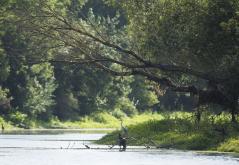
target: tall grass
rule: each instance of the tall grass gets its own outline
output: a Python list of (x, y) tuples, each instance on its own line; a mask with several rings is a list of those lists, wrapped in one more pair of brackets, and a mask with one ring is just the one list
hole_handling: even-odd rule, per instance
[(226, 140), (226, 141), (219, 145), (218, 149), (217, 147), (218, 151), (229, 152), (235, 152), (239, 153), (239, 137), (235, 138), (231, 138)]
[(157, 119), (161, 119), (164, 117), (163, 116), (159, 114), (145, 113), (132, 116), (134, 117), (129, 117), (125, 116), (120, 118), (117, 118), (113, 116), (109, 113), (105, 112), (98, 112), (91, 115), (80, 118), (80, 120), (78, 121), (68, 121), (61, 123), (67, 128), (110, 128), (119, 129), (121, 126), (121, 120), (123, 121), (123, 125), (134, 125), (151, 120)]
[[(14, 127), (11, 123), (6, 121), (6, 120), (3, 119), (5, 118), (0, 117), (0, 125), (1, 127), (3, 123), (4, 128), (7, 129), (16, 129), (16, 127)], [(1, 128), (0, 127), (0, 129), (1, 129)]]

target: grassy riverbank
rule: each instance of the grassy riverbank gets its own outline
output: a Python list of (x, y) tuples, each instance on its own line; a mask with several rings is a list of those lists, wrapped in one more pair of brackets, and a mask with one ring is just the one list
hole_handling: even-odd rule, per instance
[[(194, 117), (189, 113), (174, 113), (169, 116), (165, 115), (159, 119), (150, 120), (145, 122), (133, 125), (128, 125), (128, 133), (129, 137), (128, 142), (129, 145), (138, 145), (153, 146), (165, 148), (172, 148), (186, 150), (208, 150), (226, 152), (239, 152), (239, 124), (231, 124), (229, 115), (225, 114), (212, 118), (214, 117), (209, 114), (204, 114), (203, 118), (199, 125), (195, 124)], [(96, 143), (103, 144), (115, 144), (119, 131), (114, 131), (101, 139)]]
[(3, 125), (5, 129), (17, 129), (16, 125), (15, 127), (11, 122), (5, 120), (4, 118), (0, 117), (0, 121), (1, 127)]
[(123, 124), (126, 125), (130, 125), (139, 124), (147, 121), (159, 119), (163, 118), (163, 116), (159, 114), (146, 113), (138, 115), (135, 115), (131, 117), (124, 117), (120, 119), (115, 117), (108, 113), (104, 112), (98, 112), (100, 113), (96, 113), (89, 116), (86, 116), (82, 118), (78, 121), (67, 121), (62, 123), (65, 127), (70, 128), (112, 128), (116, 129), (120, 128), (121, 119), (123, 120)]
[[(129, 117), (122, 118), (123, 124), (127, 126), (129, 135), (128, 144), (131, 145), (138, 145), (153, 146), (165, 148), (171, 148), (187, 150), (208, 150), (226, 152), (239, 152), (239, 124), (231, 124), (229, 115), (224, 113), (216, 117), (212, 114), (206, 113), (202, 116), (202, 120), (199, 125), (195, 123), (195, 118), (193, 113), (177, 112), (172, 113), (164, 113), (158, 114), (146, 113)], [(105, 112), (99, 112), (88, 116), (82, 117), (77, 121), (60, 121), (56, 118), (54, 118), (48, 122), (33, 121), (29, 122), (29, 128), (39, 129), (48, 128), (68, 129), (101, 128), (112, 128), (117, 130), (107, 135), (98, 141), (99, 144), (115, 144), (119, 132), (121, 120)], [(0, 122), (9, 130), (14, 129), (19, 129), (14, 123), (8, 122), (2, 118), (0, 118)]]
[(79, 120), (73, 121), (60, 121), (60, 120), (56, 118), (52, 118), (51, 120), (47, 121), (32, 121), (34, 120), (29, 121), (29, 120), (22, 122), (24, 124), (19, 124), (19, 122), (15, 123), (11, 121), (7, 121), (2, 118), (0, 118), (0, 125), (2, 122), (6, 129), (13, 129), (17, 128), (22, 125), (26, 127), (26, 128), (35, 129), (49, 128), (52, 129), (56, 128), (59, 129), (71, 129), (92, 128), (111, 128), (116, 129), (120, 128), (121, 119), (123, 120), (124, 125), (130, 125), (139, 124), (148, 121), (152, 120), (161, 119), (163, 118), (163, 116), (159, 114), (146, 113), (132, 116), (133, 117), (124, 117), (120, 119), (115, 117), (109, 113), (105, 112), (99, 112), (88, 116), (80, 117)]

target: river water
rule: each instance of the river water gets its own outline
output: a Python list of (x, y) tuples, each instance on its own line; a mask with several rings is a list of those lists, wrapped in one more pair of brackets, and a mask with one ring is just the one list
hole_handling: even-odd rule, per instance
[[(238, 155), (216, 154), (206, 154), (189, 151), (167, 150), (161, 150), (151, 149), (147, 150), (142, 147), (131, 147), (125, 152), (119, 152), (117, 146), (110, 150), (108, 146), (98, 145), (91, 144), (93, 140), (96, 140), (106, 134), (107, 130), (46, 130), (42, 131), (5, 132), (4, 134), (0, 134), (0, 165), (239, 165), (239, 159)], [(86, 149), (85, 144), (92, 148), (90, 149)]]

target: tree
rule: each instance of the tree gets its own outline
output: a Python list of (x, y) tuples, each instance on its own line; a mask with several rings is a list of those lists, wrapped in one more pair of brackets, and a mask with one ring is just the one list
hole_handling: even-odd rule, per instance
[(125, 78), (117, 77), (113, 77), (103, 71), (91, 68), (85, 66), (71, 65), (70, 66), (62, 64), (57, 63), (55, 66), (55, 72), (56, 80), (59, 85), (55, 92), (56, 102), (56, 106), (54, 112), (60, 119), (78, 119), (82, 115), (87, 115), (93, 113), (97, 111), (112, 111), (116, 108), (124, 109), (128, 109), (121, 106), (126, 102), (122, 102), (122, 100), (126, 100), (128, 102), (132, 102), (127, 98), (131, 90), (130, 84), (133, 78), (129, 77), (123, 77)]
[[(72, 64), (91, 64), (112, 74), (117, 76), (140, 75), (159, 84), (163, 88), (178, 92), (187, 92), (199, 98), (198, 104), (213, 103), (219, 104), (231, 109), (232, 119), (235, 123), (235, 114), (238, 110), (239, 81), (238, 74), (239, 76), (238, 59), (239, 55), (238, 46), (238, 10), (239, 6), (238, 1), (234, 0), (223, 1), (223, 0), (216, 1), (212, 0), (203, 1), (195, 0), (188, 0), (176, 1), (172, 0), (164, 1), (148, 1), (144, 0), (136, 1), (120, 1), (119, 5), (126, 11), (129, 26), (116, 29), (117, 19), (106, 19), (92, 16), (87, 19), (74, 19), (66, 14), (66, 8), (49, 5), (49, 2), (45, 2), (38, 0), (29, 8), (19, 9), (22, 13), (17, 13), (20, 19), (19, 28), (24, 29), (27, 36), (37, 36), (37, 38), (31, 37), (32, 46), (40, 50), (46, 47), (45, 42), (51, 43), (47, 50), (51, 49), (57, 56), (44, 58), (30, 58), (36, 62), (48, 61), (53, 62), (62, 62)], [(111, 68), (112, 64), (120, 65), (119, 69)], [(182, 81), (182, 77), (188, 77), (188, 81)], [(44, 44), (40, 44), (39, 40), (44, 41)], [(203, 82), (198, 85), (199, 80)]]
[(11, 107), (10, 104), (11, 99), (12, 99), (9, 93), (9, 89), (5, 85), (4, 83), (7, 79), (9, 75), (10, 69), (9, 63), (7, 58), (7, 54), (4, 47), (3, 38), (5, 34), (7, 27), (3, 26), (5, 25), (4, 23), (8, 18), (12, 16), (11, 13), (8, 13), (7, 10), (10, 4), (10, 2), (8, 1), (2, 1), (0, 7), (0, 114), (6, 114), (6, 112), (5, 110), (10, 108)]
[[(2, 110), (9, 109), (10, 107), (10, 102), (12, 98), (9, 95), (9, 88), (8, 90), (5, 86), (4, 88), (4, 83), (8, 77), (9, 75), (9, 66), (8, 61), (6, 57), (6, 54), (4, 48), (2, 48), (1, 39), (0, 41), (0, 107), (1, 111), (0, 113), (4, 113), (3, 112)], [(1, 28), (0, 31), (1, 33)]]
[(134, 80), (131, 84), (131, 88), (132, 90), (129, 95), (129, 96), (133, 101), (137, 108), (138, 109), (142, 112), (143, 112), (150, 109), (154, 108), (155, 106), (158, 108), (160, 108), (156, 105), (159, 103), (158, 98), (158, 97), (154, 91), (154, 86), (148, 82), (147, 81), (144, 77), (136, 76), (135, 75)]
[(34, 65), (29, 68), (29, 72), (30, 72), (25, 89), (24, 88), (25, 94), (23, 97), (25, 97), (25, 101), (23, 103), (23, 110), (30, 118), (31, 119), (48, 119), (51, 117), (52, 113), (50, 110), (52, 109), (54, 104), (53, 93), (55, 91), (56, 87), (54, 75), (53, 71), (53, 67), (49, 64), (47, 63), (43, 63), (45, 64), (38, 64)]

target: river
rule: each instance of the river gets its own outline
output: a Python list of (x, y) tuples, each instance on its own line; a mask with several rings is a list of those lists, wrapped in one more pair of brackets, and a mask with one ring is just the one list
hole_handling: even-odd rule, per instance
[[(236, 155), (210, 153), (210, 154), (194, 152), (192, 151), (167, 150), (163, 149), (151, 149), (147, 150), (142, 147), (131, 147), (125, 152), (119, 152), (117, 146), (110, 150), (108, 146), (98, 145), (92, 144), (92, 141), (96, 140), (105, 135), (108, 130), (50, 130), (34, 131), (30, 130), (28, 131), (17, 131), (5, 132), (4, 134), (0, 134), (0, 164), (3, 165), (239, 165), (239, 157)], [(84, 145), (88, 145), (92, 149), (86, 149)]]

